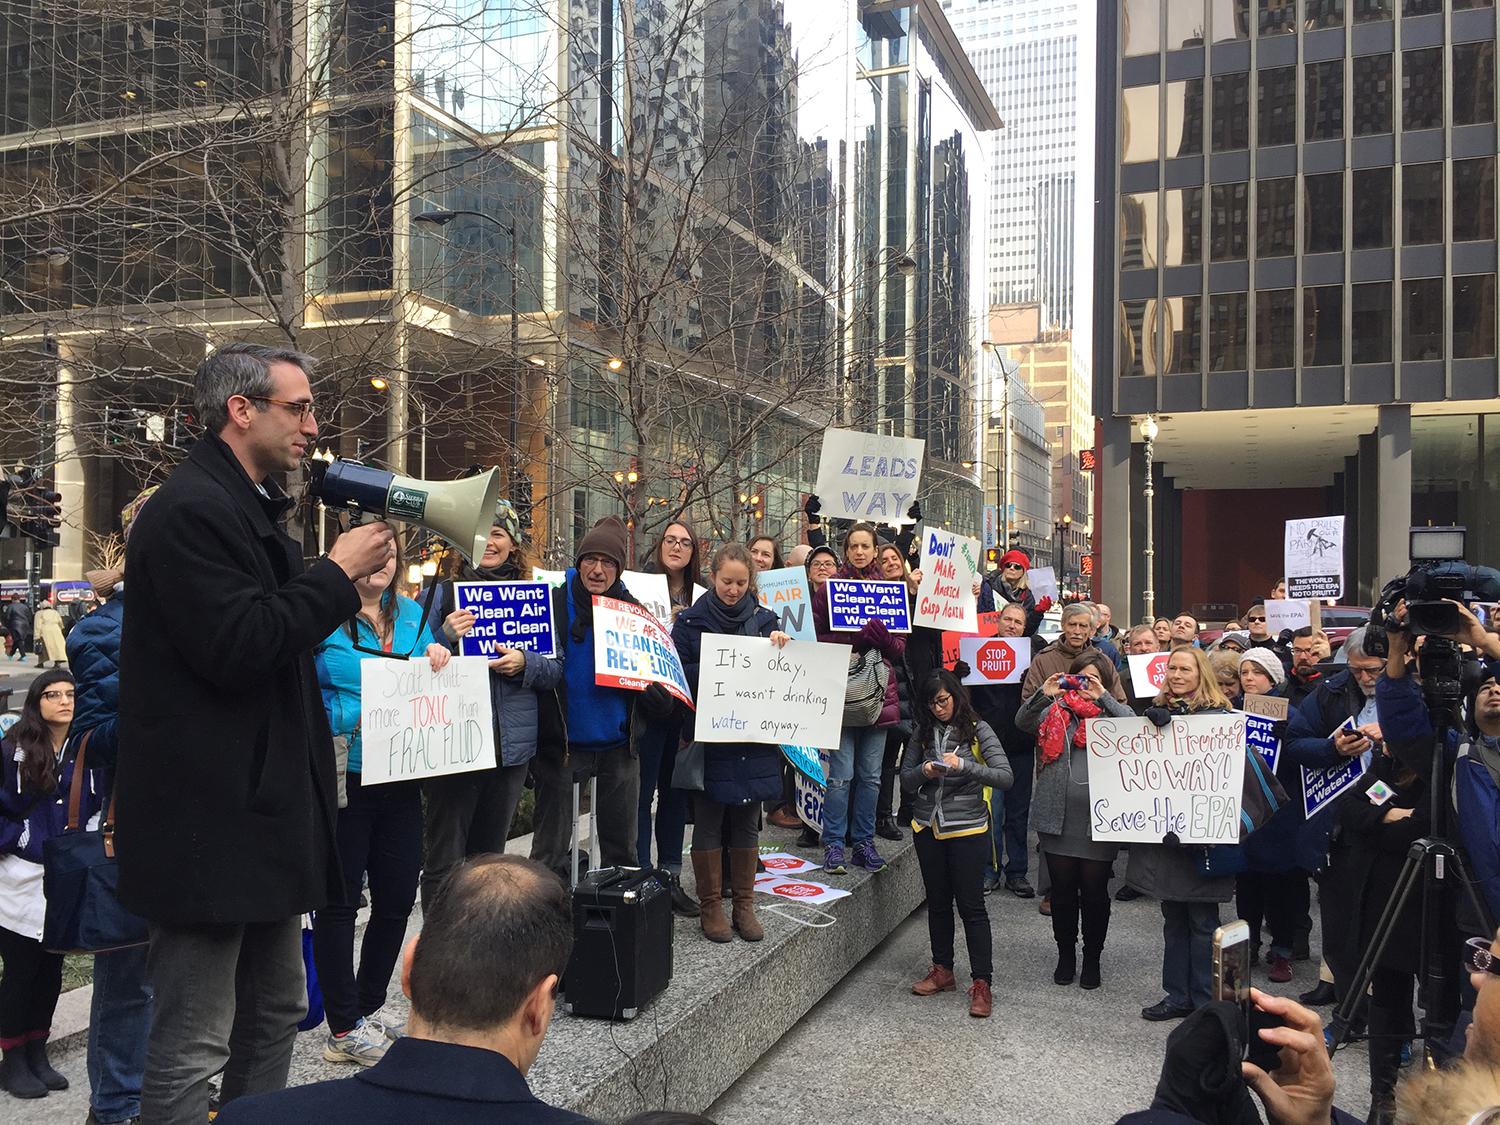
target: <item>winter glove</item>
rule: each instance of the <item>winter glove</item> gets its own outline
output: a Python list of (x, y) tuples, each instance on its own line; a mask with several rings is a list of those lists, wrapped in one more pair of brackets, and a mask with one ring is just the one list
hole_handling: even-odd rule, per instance
[(1036, 610), (1041, 613), (1045, 614), (1052, 606), (1053, 602), (1050, 596), (1044, 596), (1041, 600), (1036, 603)]
[(1284, 743), (1287, 737), (1288, 724), (1288, 720), (1276, 720), (1273, 725), (1273, 733), (1278, 742)]
[(914, 501), (907, 511), (907, 517), (914, 522), (919, 522), (922, 518), (922, 511), (919, 503)]
[(1154, 706), (1146, 709), (1143, 716), (1159, 728), (1169, 725), (1172, 719), (1172, 715), (1168, 707)]
[(670, 714), (674, 705), (674, 699), (662, 684), (655, 682), (651, 682), (642, 693), (642, 705), (647, 715), (653, 718), (662, 718)]
[(877, 618), (870, 618), (862, 628), (859, 635), (860, 639), (870, 646), (879, 649), (883, 654), (890, 640), (890, 633), (884, 622)]
[(961, 681), (971, 673), (971, 668), (967, 663), (960, 659), (954, 663), (952, 670), (953, 674)]
[(821, 502), (816, 493), (808, 496), (803, 509), (808, 519), (809, 523), (816, 524), (820, 522), (819, 515), (821, 508)]

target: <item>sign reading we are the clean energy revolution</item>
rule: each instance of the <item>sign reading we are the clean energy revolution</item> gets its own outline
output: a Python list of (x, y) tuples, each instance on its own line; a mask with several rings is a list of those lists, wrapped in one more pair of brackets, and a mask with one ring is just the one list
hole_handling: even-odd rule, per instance
[(701, 644), (695, 738), (704, 743), (765, 743), (832, 750), (839, 748), (850, 646), (791, 641), (779, 649), (765, 638), (703, 633)]
[(914, 623), (919, 626), (968, 632), (977, 631), (977, 604), (973, 589), (978, 572), (979, 545), (977, 540), (934, 528), (926, 528), (922, 534), (921, 577), (915, 600)]
[(825, 516), (895, 525), (911, 521), (906, 513), (916, 498), (925, 448), (924, 440), (832, 428), (825, 431), (817, 480), (817, 491)]
[(454, 582), (455, 608), (474, 612), (475, 626), (459, 642), (461, 655), (493, 658), (500, 650), (517, 649), (547, 656), (556, 656), (556, 642), (552, 618), (551, 589), (545, 581), (527, 582)]
[(481, 657), (452, 657), (442, 671), (434, 673), (426, 659), (406, 661), (372, 659), (361, 661), (361, 782), (365, 786), (494, 768), (496, 762), (488, 663)]
[(892, 633), (910, 633), (911, 623), (905, 583), (897, 581), (883, 581), (852, 579), (829, 579), (826, 584), (830, 616), (830, 626), (833, 631), (858, 632), (871, 620), (880, 619)]
[(595, 684), (643, 692), (652, 683), (660, 683), (671, 694), (692, 708), (693, 701), (680, 658), (667, 628), (647, 608), (597, 595), (593, 596)]

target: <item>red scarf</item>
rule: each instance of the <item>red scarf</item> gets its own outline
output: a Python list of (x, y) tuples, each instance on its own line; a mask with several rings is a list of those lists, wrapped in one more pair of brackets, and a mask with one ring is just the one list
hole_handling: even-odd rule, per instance
[(1061, 757), (1066, 747), (1068, 726), (1075, 717), (1079, 720), (1074, 731), (1073, 746), (1082, 749), (1086, 744), (1085, 720), (1102, 714), (1101, 708), (1088, 696), (1077, 690), (1068, 690), (1057, 697), (1044, 715), (1038, 729), (1039, 766), (1044, 766)]

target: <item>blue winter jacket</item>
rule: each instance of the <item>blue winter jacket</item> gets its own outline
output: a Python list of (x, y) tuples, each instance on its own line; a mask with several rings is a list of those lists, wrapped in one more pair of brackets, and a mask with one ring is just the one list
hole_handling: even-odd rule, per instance
[[(1364, 704), (1364, 696), (1351, 672), (1343, 671), (1319, 681), (1314, 691), (1291, 711), (1282, 745), (1282, 762), (1310, 768), (1324, 768), (1340, 764), (1345, 760), (1337, 753), (1330, 735), (1347, 719), (1358, 715)], [(1335, 823), (1335, 800), (1297, 828), (1293, 867), (1310, 872), (1319, 871), (1326, 863), (1329, 835)], [(1301, 816), (1304, 795), (1300, 769), (1291, 774), (1278, 770), (1291, 803)]]
[(568, 658), (564, 670), (568, 747), (571, 752), (603, 752), (629, 745), (631, 740), (632, 695), (639, 694), (628, 690), (598, 685), (595, 681), (594, 633), (591, 625), (579, 640), (573, 640), (571, 629), (577, 613), (570, 592), (577, 577), (576, 568), (568, 568), (564, 587), (567, 618), (560, 625)]
[(118, 752), (119, 664), (124, 601), (118, 594), (77, 622), (67, 638), (66, 647), (68, 662), (76, 681), (75, 716), (69, 732), (69, 749), (76, 746), (82, 735), (90, 730), (94, 732), (89, 742), (87, 756), (89, 768), (115, 766)]
[[(0, 854), (14, 854), (33, 863), (42, 864), (44, 841), (64, 833), (68, 818), (68, 798), (76, 761), (75, 753), (66, 753), (60, 763), (58, 784), (50, 791), (39, 794), (21, 790), (18, 764), (15, 760), (16, 747), (9, 738), (0, 739), (0, 763), (3, 767), (3, 789), (0, 793)], [(107, 789), (107, 778), (102, 771), (90, 767), (84, 780), (80, 812), (80, 828), (98, 812)], [(92, 760), (92, 739), (88, 756)]]

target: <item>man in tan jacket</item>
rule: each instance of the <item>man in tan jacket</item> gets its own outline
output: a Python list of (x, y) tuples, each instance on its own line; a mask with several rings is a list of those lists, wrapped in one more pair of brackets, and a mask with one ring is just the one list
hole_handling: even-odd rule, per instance
[[(1021, 695), (1023, 701), (1036, 692), (1052, 674), (1066, 673), (1076, 657), (1089, 648), (1095, 627), (1092, 612), (1082, 604), (1074, 603), (1063, 607), (1061, 619), (1062, 633), (1058, 640), (1050, 645), (1035, 656), (1024, 677)], [(1117, 700), (1124, 702), (1126, 698), (1118, 673), (1111, 667), (1108, 676), (1104, 678), (1105, 686)]]

